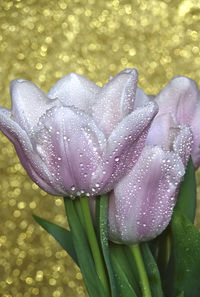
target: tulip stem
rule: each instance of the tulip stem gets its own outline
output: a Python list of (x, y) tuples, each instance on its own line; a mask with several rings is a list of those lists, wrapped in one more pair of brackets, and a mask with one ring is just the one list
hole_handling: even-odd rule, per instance
[(86, 198), (82, 197), (81, 199), (80, 197), (80, 202), (85, 223), (86, 231), (88, 238), (88, 239), (92, 253), (97, 271), (97, 273), (108, 296), (110, 296), (110, 291), (106, 275), (105, 268), (100, 249), (97, 240), (92, 220), (89, 206), (89, 202), (88, 198)]
[(135, 260), (139, 275), (141, 283), (142, 295), (144, 297), (152, 297), (151, 292), (149, 284), (148, 278), (144, 264), (140, 250), (140, 248), (138, 244), (137, 244), (129, 246), (129, 247), (132, 253)]

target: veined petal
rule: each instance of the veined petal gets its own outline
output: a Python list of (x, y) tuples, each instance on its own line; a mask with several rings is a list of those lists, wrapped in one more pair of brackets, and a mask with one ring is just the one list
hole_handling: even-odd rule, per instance
[(137, 82), (137, 71), (134, 69), (126, 69), (121, 72), (113, 78), (105, 85), (103, 87), (97, 96), (96, 103), (93, 107), (93, 116), (98, 125), (105, 135), (109, 136), (116, 125), (127, 115), (133, 111)]
[(160, 93), (159, 93), (155, 99), (159, 106), (159, 114), (170, 112), (178, 124), (189, 124), (192, 120), (198, 103), (200, 99), (200, 94), (196, 83), (192, 80), (186, 77), (180, 77), (176, 77), (172, 79)]
[(164, 230), (170, 221), (175, 203), (176, 190), (184, 174), (185, 170), (180, 157), (173, 152), (164, 151), (158, 147), (146, 147), (143, 151), (135, 166), (132, 169), (114, 188), (114, 192), (110, 197), (109, 204), (109, 225), (110, 239), (116, 242), (136, 243), (154, 238)]
[(0, 108), (0, 129), (8, 138), (14, 145), (19, 158), (23, 166), (32, 180), (36, 183), (46, 191), (54, 195), (58, 195), (51, 186), (51, 180), (50, 175), (46, 167), (39, 157), (34, 154), (33, 148), (29, 138), (27, 134), (11, 117), (11, 112), (4, 108)]
[(175, 77), (159, 94), (155, 99), (159, 106), (159, 114), (166, 112), (170, 112), (172, 115), (177, 125), (182, 125), (184, 124), (190, 126), (193, 134), (193, 144), (191, 153), (194, 165), (197, 170), (200, 163), (200, 145), (199, 130), (200, 108), (200, 93), (198, 89), (197, 84), (192, 80), (188, 78), (184, 77)]
[(199, 101), (196, 107), (196, 111), (195, 112), (192, 120), (190, 126), (191, 129), (193, 134), (193, 142), (192, 151), (191, 153), (193, 162), (196, 169), (200, 166), (200, 101)]
[(134, 109), (140, 107), (147, 105), (150, 101), (149, 97), (147, 96), (143, 90), (138, 87), (137, 86), (136, 93), (134, 104)]
[(46, 97), (44, 93), (34, 84), (26, 80), (18, 79), (11, 82), (10, 88), (12, 103), (12, 109), (13, 119), (29, 134), (31, 133), (33, 128), (38, 122), (40, 117), (45, 113), (47, 109), (60, 104), (56, 98), (56, 100), (52, 100)]
[(96, 96), (98, 92), (100, 92), (101, 88), (94, 83), (83, 76), (79, 74), (73, 73), (68, 74), (70, 75), (65, 76), (58, 81), (49, 91), (47, 94), (48, 97), (53, 99), (57, 97), (61, 101), (64, 106), (73, 106), (77, 108), (85, 111), (85, 112), (90, 114), (92, 106), (95, 102)]
[(108, 192), (112, 189), (114, 184), (128, 172), (133, 166), (137, 160), (143, 148), (150, 125), (152, 121), (158, 110), (157, 106), (154, 102), (150, 102), (146, 107), (139, 108), (130, 114), (121, 121), (113, 131), (108, 140), (107, 148), (106, 153), (104, 157), (104, 161), (103, 168), (98, 172), (96, 172), (97, 179), (101, 177), (103, 171), (104, 173), (102, 183), (104, 186), (104, 192)]
[(171, 139), (171, 132), (176, 126), (173, 119), (171, 114), (169, 113), (164, 113), (166, 114), (157, 115), (154, 119), (151, 125), (146, 141), (146, 145), (159, 145), (166, 148), (170, 148), (171, 144), (172, 142), (173, 144), (173, 139)]
[(191, 154), (193, 143), (193, 137), (192, 132), (190, 128), (186, 126), (179, 126), (180, 131), (179, 132), (176, 137), (173, 144), (173, 150), (180, 156), (185, 167), (186, 167), (189, 160), (189, 158)]
[(93, 173), (102, 161), (102, 153), (106, 140), (102, 132), (98, 128), (90, 116), (81, 111), (71, 107), (56, 107), (47, 111), (46, 115), (41, 118), (37, 133), (34, 136), (35, 149), (45, 163), (51, 173), (54, 180), (55, 188), (57, 184), (62, 188), (63, 192), (76, 196), (84, 193), (86, 194), (91, 192)]

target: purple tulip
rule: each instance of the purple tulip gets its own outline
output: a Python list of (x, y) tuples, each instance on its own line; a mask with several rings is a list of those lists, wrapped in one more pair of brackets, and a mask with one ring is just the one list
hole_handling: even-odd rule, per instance
[(83, 194), (87, 196), (110, 191), (113, 187), (133, 166), (137, 160), (144, 145), (147, 133), (153, 118), (157, 112), (157, 104), (152, 102), (134, 110), (134, 103), (137, 85), (137, 72), (133, 69), (128, 69), (121, 72), (102, 88), (80, 75), (72, 73), (58, 81), (46, 95), (31, 82), (21, 79), (11, 82), (12, 111), (0, 107), (0, 129), (13, 143), (22, 164), (33, 181), (46, 191), (54, 195), (70, 195), (75, 196)]
[(192, 80), (186, 77), (179, 76), (172, 79), (155, 98), (155, 100), (159, 106), (159, 112), (157, 115), (157, 117), (165, 113), (170, 113), (175, 125), (184, 124), (190, 126), (193, 134), (193, 144), (191, 153), (193, 162), (196, 169), (200, 166), (200, 112), (200, 93), (198, 89), (197, 84)]
[(115, 242), (133, 244), (143, 241), (149, 240), (160, 234), (167, 226), (171, 218), (176, 199), (178, 187), (185, 173), (185, 163), (186, 165), (191, 152), (192, 140), (192, 135), (188, 127), (184, 126), (176, 129), (168, 140), (160, 145), (147, 145), (144, 149), (135, 165), (129, 173), (124, 177), (120, 181), (114, 188), (110, 195), (109, 204), (109, 227), (110, 239)]

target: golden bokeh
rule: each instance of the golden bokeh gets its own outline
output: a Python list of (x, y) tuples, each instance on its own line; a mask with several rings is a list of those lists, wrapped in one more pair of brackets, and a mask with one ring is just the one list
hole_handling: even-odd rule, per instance
[[(0, 0), (0, 106), (10, 107), (9, 83), (12, 79), (25, 78), (35, 83), (45, 92), (61, 77), (73, 71), (84, 75), (100, 85), (106, 82), (109, 77), (128, 67), (136, 68), (139, 73), (139, 85), (149, 94), (156, 94), (173, 76), (184, 75), (194, 79), (200, 85), (200, 2), (195, 0), (178, 1), (174, 0), (132, 0), (112, 0), (61, 0), (57, 1), (51, 0), (15, 0), (11, 1)], [(0, 140), (0, 286), (0, 297), (27, 297), (32, 296), (47, 297), (83, 297), (87, 296), (79, 269), (73, 263), (68, 255), (60, 248), (59, 244), (37, 225), (32, 218), (32, 212), (56, 223), (66, 227), (67, 223), (64, 212), (62, 199), (50, 196), (41, 190), (30, 180), (21, 166), (11, 143), (1, 133)]]

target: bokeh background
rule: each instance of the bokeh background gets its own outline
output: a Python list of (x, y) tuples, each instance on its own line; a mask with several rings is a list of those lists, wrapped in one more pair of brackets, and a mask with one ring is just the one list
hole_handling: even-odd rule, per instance
[[(100, 85), (106, 82), (110, 76), (114, 75), (124, 68), (133, 67), (139, 71), (139, 85), (149, 94), (156, 94), (174, 75), (184, 75), (196, 80), (200, 87), (200, 2), (195, 0), (176, 1), (172, 0), (153, 0), (149, 1), (137, 0), (130, 1), (108, 0), (97, 1), (93, 0), (28, 0), (24, 1), (18, 0), (10, 1), (0, 0), (0, 105), (10, 108), (9, 84), (12, 79), (25, 78), (35, 83), (45, 92), (61, 77), (73, 71), (84, 75)], [(33, 220), (32, 213), (37, 214), (56, 223), (66, 227), (67, 223), (64, 213), (62, 199), (48, 195), (30, 180), (21, 166), (11, 143), (1, 133), (0, 141), (0, 296), (7, 297), (27, 297), (32, 296), (47, 297), (83, 297), (87, 296), (79, 269), (73, 263), (70, 258), (60, 247), (57, 242), (41, 229)], [(197, 216), (196, 224), (200, 227), (200, 221)]]

